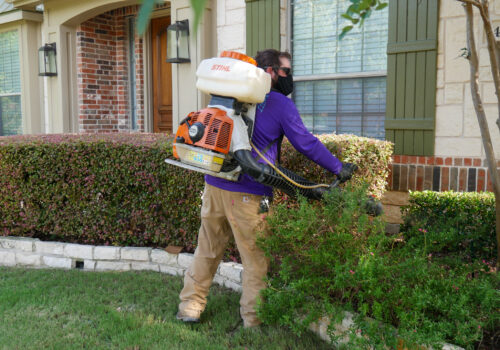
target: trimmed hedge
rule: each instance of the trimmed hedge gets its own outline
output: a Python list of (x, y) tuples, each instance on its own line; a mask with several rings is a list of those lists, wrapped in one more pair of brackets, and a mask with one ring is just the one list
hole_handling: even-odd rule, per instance
[(3, 235), (28, 236), (42, 239), (89, 244), (101, 244), (133, 246), (165, 246), (169, 244), (184, 246), (188, 250), (192, 250), (195, 244), (195, 234), (199, 225), (200, 192), (203, 186), (203, 178), (200, 174), (176, 169), (165, 164), (163, 160), (171, 155), (171, 138), (159, 135), (120, 134), (95, 136), (57, 135), (12, 137), (2, 138), (0, 144), (0, 228)]
[[(389, 173), (389, 167), (393, 150), (393, 144), (389, 142), (359, 136), (345, 134), (339, 135), (327, 134), (317, 136), (327, 148), (343, 162), (349, 162), (357, 164), (359, 168), (355, 175), (350, 182), (352, 184), (368, 183), (368, 189), (369, 193), (377, 198), (381, 198), (387, 184), (387, 180)], [(287, 168), (297, 172), (306, 178), (319, 183), (331, 183), (335, 178), (331, 173), (325, 170), (301, 154), (297, 152), (289, 142), (284, 142), (282, 147), (281, 156), (282, 165)]]
[(415, 247), (425, 247), (429, 253), (460, 255), (462, 258), (469, 259), (482, 258), (488, 260), (493, 259), (496, 255), (495, 212), (495, 199), (493, 193), (484, 192), (480, 193), (474, 192), (463, 193), (450, 191), (442, 192), (422, 191), (424, 192), (410, 192), (409, 205), (403, 208), (403, 217), (404, 223), (401, 229), (408, 244)]
[[(204, 177), (200, 173), (187, 171), (164, 163), (164, 159), (172, 156), (171, 148), (172, 136), (156, 134), (102, 134), (98, 135), (55, 135), (0, 137), (0, 234), (4, 235), (36, 237), (41, 239), (83, 243), (134, 246), (162, 246), (172, 245), (183, 246), (188, 253), (194, 251), (199, 224), (199, 214)], [(360, 162), (360, 171), (353, 181), (358, 182), (364, 179), (370, 182), (374, 193), (380, 194), (383, 190), (392, 148), (391, 143), (352, 136), (321, 136), (322, 141), (336, 154), (342, 149), (342, 160)], [(314, 163), (304, 160), (298, 152), (291, 152), (289, 143), (285, 142), (282, 150), (284, 165), (310, 178), (330, 182), (334, 179)], [(236, 253), (233, 245), (228, 254), (234, 261)]]

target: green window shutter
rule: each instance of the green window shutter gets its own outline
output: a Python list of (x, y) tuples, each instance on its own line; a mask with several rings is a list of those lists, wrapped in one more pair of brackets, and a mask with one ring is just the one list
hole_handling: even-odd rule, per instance
[(246, 0), (246, 54), (253, 57), (257, 52), (257, 51), (269, 48), (280, 49), (280, 0)]
[(386, 139), (395, 143), (395, 154), (434, 156), (436, 76), (437, 72), (437, 37), (439, 0), (389, 0), (389, 28), (387, 52), (387, 98), (385, 127), (386, 131)]

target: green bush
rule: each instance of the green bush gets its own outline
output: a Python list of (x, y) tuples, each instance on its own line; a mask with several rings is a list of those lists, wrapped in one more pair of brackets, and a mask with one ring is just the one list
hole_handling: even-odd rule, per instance
[(203, 179), (200, 174), (176, 169), (164, 163), (164, 159), (171, 156), (171, 138), (158, 135), (103, 135), (93, 136), (59, 135), (10, 137), (0, 139), (0, 231), (3, 235), (28, 236), (42, 239), (93, 244), (152, 246), (181, 245), (192, 251), (196, 241), (194, 233), (198, 230)]
[[(352, 180), (349, 182), (359, 185), (363, 183), (369, 183), (369, 192), (377, 198), (381, 197), (386, 187), (389, 167), (393, 150), (393, 144), (389, 142), (363, 137), (345, 134), (340, 135), (330, 134), (325, 134), (318, 137), (327, 148), (343, 162), (348, 162), (355, 163), (359, 168)], [(301, 154), (295, 151), (292, 145), (288, 142), (284, 142), (282, 148), (281, 157), (282, 165), (286, 168), (293, 170), (306, 178), (319, 183), (330, 183), (334, 181), (334, 176)]]
[[(279, 205), (268, 219), (273, 234), (260, 239), (260, 244), (270, 259), (272, 269), (269, 275), (268, 287), (263, 293), (263, 301), (259, 307), (259, 315), (265, 322), (287, 325), (299, 333), (319, 317), (326, 314), (333, 317), (343, 315), (342, 309), (359, 313), (359, 317), (355, 320), (363, 337), (354, 337), (355, 329), (345, 335), (351, 336), (350, 348), (364, 348), (371, 346), (377, 349), (396, 348), (399, 336), (411, 344), (434, 344), (446, 342), (471, 348), (483, 338), (493, 334), (499, 329), (500, 321), (498, 311), (500, 300), (497, 275), (491, 273), (488, 265), (480, 261), (466, 264), (459, 260), (452, 261), (429, 256), (425, 249), (417, 250), (398, 237), (386, 236), (381, 218), (370, 218), (364, 211), (365, 189), (348, 186), (343, 192), (334, 192), (323, 205), (302, 200), (299, 206), (291, 208), (285, 204)], [(367, 316), (381, 322), (367, 322)]]
[[(199, 215), (203, 185), (203, 177), (200, 173), (187, 171), (164, 163), (165, 158), (172, 157), (171, 148), (172, 136), (153, 134), (105, 134), (101, 135), (56, 135), (0, 137), (0, 234), (5, 235), (36, 237), (45, 240), (53, 240), (91, 244), (146, 246), (161, 246), (174, 245), (183, 246), (186, 252), (194, 252), (200, 220)], [(379, 185), (373, 189), (380, 192), (385, 184), (384, 179), (390, 155), (391, 143), (350, 136), (334, 137), (323, 136), (326, 146), (337, 153), (340, 149), (349, 160), (372, 159), (372, 165), (363, 167), (355, 181), (367, 176), (369, 181)], [(299, 153), (289, 150), (289, 144), (284, 142), (283, 157), (294, 171), (316, 178), (326, 178), (326, 172), (303, 161)], [(236, 251), (233, 244), (226, 258), (236, 259)], [(370, 167), (379, 169), (374, 173)]]
[(453, 192), (440, 192), (426, 191), (422, 192), (411, 192), (408, 206), (404, 207), (403, 212), (404, 223), (401, 229), (408, 244), (416, 249), (424, 249), (431, 254), (459, 255), (463, 259), (468, 260), (481, 258), (487, 260), (493, 259), (496, 255), (495, 216), (495, 199), (493, 193), (481, 193), (471, 192), (467, 193)]

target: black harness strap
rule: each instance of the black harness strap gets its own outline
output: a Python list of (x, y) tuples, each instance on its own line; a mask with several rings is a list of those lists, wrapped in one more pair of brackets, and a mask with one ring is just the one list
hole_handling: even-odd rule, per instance
[[(277, 164), (280, 165), (281, 161), (281, 146), (283, 139), (284, 135), (282, 135), (277, 138), (271, 141), (261, 152), (262, 155), (265, 155), (273, 145), (277, 143)], [(258, 161), (261, 157), (259, 156), (257, 156), (256, 160)]]

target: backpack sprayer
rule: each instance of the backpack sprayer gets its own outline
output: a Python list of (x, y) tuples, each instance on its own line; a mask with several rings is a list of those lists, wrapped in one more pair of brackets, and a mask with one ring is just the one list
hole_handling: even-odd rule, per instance
[[(171, 159), (164, 160), (169, 164), (233, 181), (237, 181), (240, 173), (246, 173), (258, 182), (281, 190), (290, 196), (295, 197), (297, 192), (310, 199), (322, 199), (323, 193), (336, 187), (341, 183), (338, 179), (331, 184), (316, 184), (280, 166), (276, 166), (263, 155), (251, 142), (257, 104), (263, 102), (271, 87), (271, 76), (262, 69), (257, 67), (255, 59), (240, 53), (225, 50), (220, 57), (203, 60), (198, 67), (196, 88), (212, 96), (207, 108), (189, 114), (179, 125), (173, 145), (173, 154), (179, 161)], [(251, 152), (252, 148), (267, 164), (257, 162)], [(354, 166), (350, 171), (354, 172), (358, 167)], [(375, 215), (381, 214), (379, 209)]]

